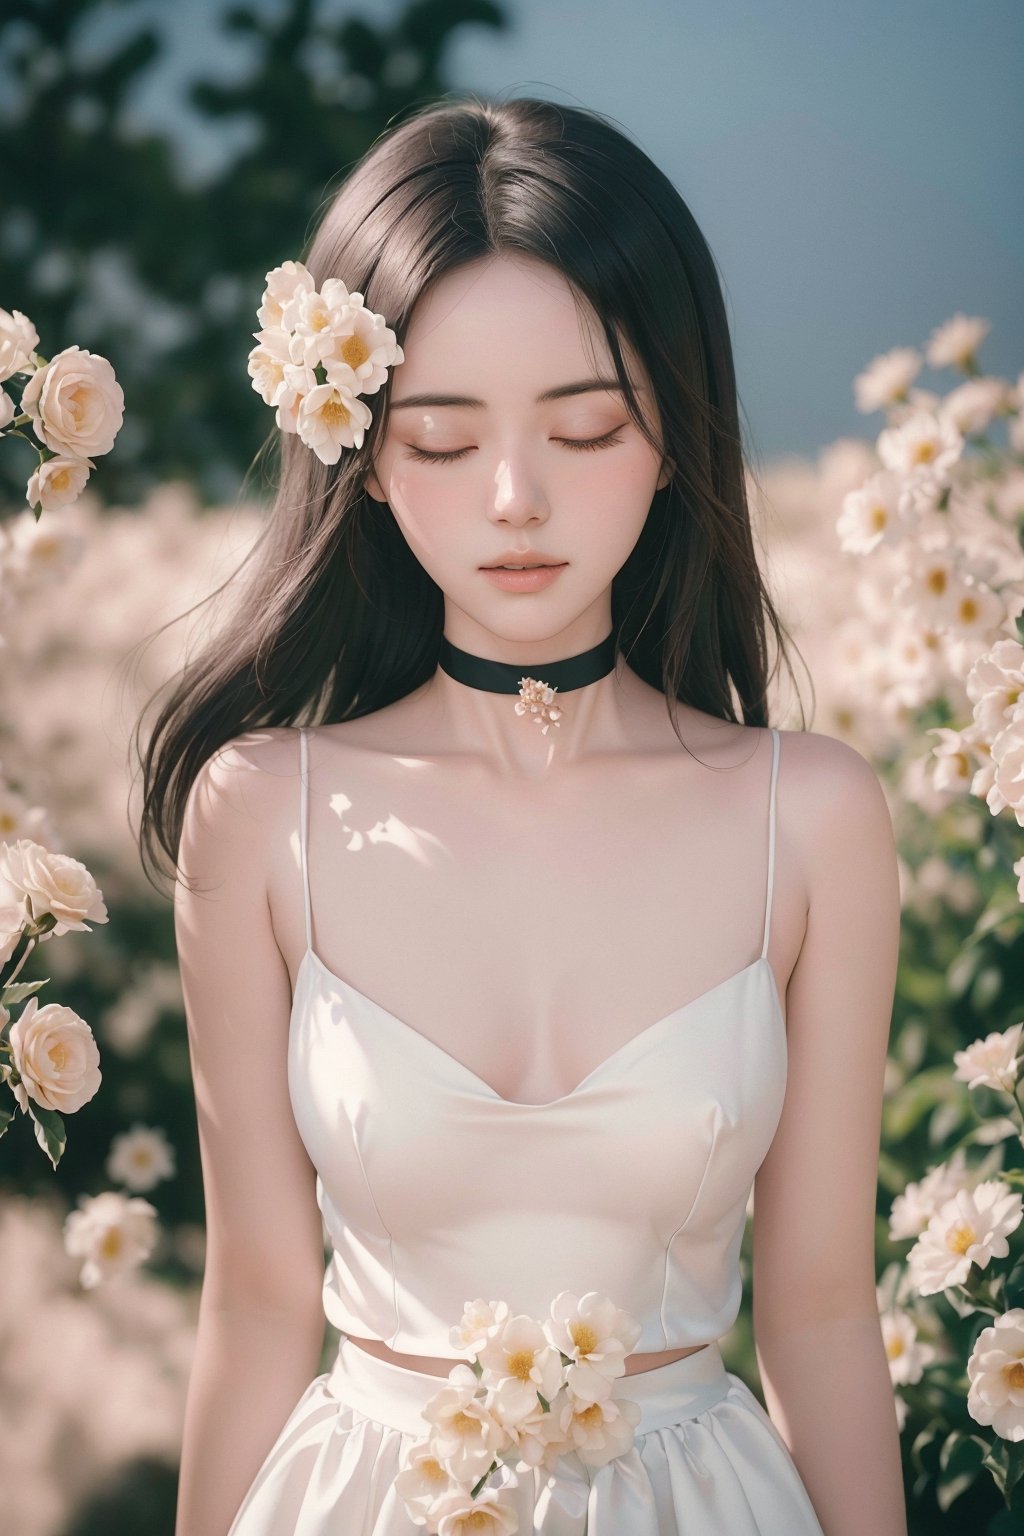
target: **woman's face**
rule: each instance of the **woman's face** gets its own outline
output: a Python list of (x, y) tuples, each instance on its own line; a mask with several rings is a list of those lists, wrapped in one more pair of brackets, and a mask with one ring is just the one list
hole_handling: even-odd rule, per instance
[[(500, 255), (471, 263), (444, 276), (419, 300), (403, 343), (405, 361), (395, 370), (389, 419), (366, 486), (371, 496), (388, 503), (410, 547), (445, 596), (445, 634), (454, 644), (482, 650), (488, 635), (513, 641), (548, 640), (563, 633), (580, 650), (605, 638), (610, 618), (610, 587), (641, 533), (655, 490), (667, 483), (669, 473), (628, 414), (599, 324), (580, 317), (567, 282), (558, 271), (533, 257)], [(538, 592), (505, 591), (481, 573), (481, 567), (516, 555), (526, 563), (539, 558), (566, 563), (556, 578)], [(657, 429), (656, 410), (648, 383), (627, 349), (626, 360), (646, 418)]]

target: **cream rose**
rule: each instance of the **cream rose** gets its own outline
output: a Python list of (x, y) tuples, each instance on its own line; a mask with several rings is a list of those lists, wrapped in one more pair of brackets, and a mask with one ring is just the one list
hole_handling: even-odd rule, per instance
[(44, 511), (58, 509), (77, 500), (87, 482), (90, 472), (95, 466), (91, 460), (70, 458), (62, 454), (41, 463), (29, 479), (27, 487), (27, 498), (30, 508), (40, 504)]
[(109, 452), (123, 421), (124, 397), (109, 360), (73, 345), (59, 353), (31, 376), (22, 394), (21, 407), (31, 416), (36, 436), (57, 453), (80, 459)]
[(12, 844), (0, 843), (0, 892), (5, 902), (24, 900), (30, 920), (36, 921), (51, 912), (58, 920), (52, 934), (59, 936), (71, 930), (91, 931), (87, 919), (100, 923), (108, 921), (108, 914), (100, 891), (93, 877), (82, 863), (70, 856), (52, 852), (30, 839), (22, 838)]
[(21, 312), (16, 309), (10, 312), (0, 307), (0, 382), (19, 372), (24, 372), (32, 368), (31, 355), (39, 345), (39, 336), (32, 322)]
[(16, 1068), (22, 1079), (21, 1084), (11, 1085), (22, 1109), (28, 1111), (27, 1095), (45, 1108), (64, 1113), (74, 1112), (91, 1099), (98, 1090), (101, 1078), (98, 1047), (89, 1025), (69, 1007), (53, 1003), (38, 1007), (38, 998), (34, 995), (27, 1000), (20, 1015), (10, 1027), (9, 1039)]
[(6, 392), (0, 389), (0, 431), (10, 425), (14, 418), (15, 412), (14, 402)]

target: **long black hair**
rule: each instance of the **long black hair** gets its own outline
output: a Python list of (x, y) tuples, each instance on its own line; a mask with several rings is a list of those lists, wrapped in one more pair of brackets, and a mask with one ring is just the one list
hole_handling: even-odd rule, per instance
[[(337, 275), (403, 338), (416, 302), (432, 282), (465, 263), (499, 252), (527, 253), (555, 267), (599, 319), (631, 417), (653, 443), (624, 363), (619, 338), (626, 338), (646, 370), (657, 406), (670, 483), (655, 492), (641, 536), (612, 584), (612, 618), (621, 654), (637, 675), (664, 693), (674, 729), (677, 699), (724, 720), (767, 725), (768, 628), (791, 672), (784, 630), (758, 568), (748, 509), (734, 367), (725, 308), (713, 256), (682, 196), (645, 153), (611, 122), (595, 112), (529, 97), (497, 101), (470, 93), (422, 108), (384, 132), (331, 196), (303, 260), (317, 284)], [(144, 786), (140, 840), (144, 865), (164, 850), (174, 867), (188, 792), (203, 762), (227, 741), (249, 728), (338, 721), (371, 713), (420, 687), (436, 669), (443, 622), (443, 594), (410, 550), (390, 510), (367, 494), (364, 483), (386, 423), (391, 373), (362, 446), (328, 467), (294, 434), (271, 430), (281, 458), (276, 498), (244, 566), (251, 566), (228, 621), (172, 683), (142, 758)]]

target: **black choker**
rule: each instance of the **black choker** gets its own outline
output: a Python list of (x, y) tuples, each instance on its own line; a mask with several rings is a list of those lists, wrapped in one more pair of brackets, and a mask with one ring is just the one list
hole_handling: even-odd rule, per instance
[(541, 666), (544, 681), (532, 675), (523, 676), (520, 666), (488, 659), (458, 648), (442, 636), (438, 664), (450, 677), (468, 686), (492, 692), (521, 695), (514, 708), (517, 714), (530, 715), (546, 735), (551, 724), (557, 725), (562, 711), (554, 702), (556, 689), (565, 692), (580, 688), (600, 679), (613, 670), (616, 658), (616, 632), (614, 628), (605, 639), (588, 651)]

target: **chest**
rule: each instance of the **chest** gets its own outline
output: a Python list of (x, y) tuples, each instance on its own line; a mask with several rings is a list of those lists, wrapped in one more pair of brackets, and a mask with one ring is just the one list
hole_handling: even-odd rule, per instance
[[(294, 960), (293, 979), (303, 963), (326, 985), (340, 987), (363, 1032), (378, 1029), (406, 1052), (435, 1052), (493, 1095), (518, 1106), (561, 1100), (628, 1051), (633, 1041), (666, 1030), (702, 1027), (729, 996), (767, 998), (770, 988), (732, 988), (744, 976), (757, 977), (765, 911), (768, 846), (767, 798), (763, 771), (696, 775), (679, 763), (632, 761), (560, 782), (503, 787), (449, 762), (322, 750), (311, 754), (305, 833), (312, 952)], [(302, 914), (301, 824), (294, 835), (291, 903)]]

